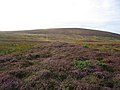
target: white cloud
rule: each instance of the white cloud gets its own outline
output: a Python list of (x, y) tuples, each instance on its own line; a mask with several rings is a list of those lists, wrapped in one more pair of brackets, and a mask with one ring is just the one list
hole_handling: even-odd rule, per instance
[(43, 28), (47, 28), (60, 26), (64, 26), (68, 21), (68, 26), (69, 28), (69, 23), (73, 22), (77, 25), (84, 24), (86, 23), (86, 26), (89, 22), (92, 26), (92, 22), (94, 26), (94, 24), (102, 24), (110, 21), (115, 20), (116, 14), (112, 14), (115, 13), (117, 13), (115, 4), (115, 0), (0, 0), (0, 30), (15, 30), (26, 29)]

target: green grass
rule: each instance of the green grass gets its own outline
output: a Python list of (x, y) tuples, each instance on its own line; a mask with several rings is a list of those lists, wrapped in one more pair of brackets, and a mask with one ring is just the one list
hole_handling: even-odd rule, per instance
[(79, 60), (75, 60), (73, 63), (74, 66), (81, 69), (86, 68), (91, 66), (91, 65), (90, 61), (86, 60), (85, 61)]
[(90, 47), (86, 44), (82, 46), (85, 48), (89, 48)]
[[(101, 51), (120, 51), (120, 41), (118, 40), (112, 40), (110, 41), (106, 41), (102, 42), (104, 41), (92, 42), (85, 42), (79, 41), (75, 43), (78, 44), (79, 44), (83, 46), (84, 47), (88, 47), (92, 49), (97, 49)], [(116, 44), (116, 45), (115, 46), (115, 44)]]
[(38, 44), (34, 43), (28, 42), (3, 42), (1, 43), (0, 41), (0, 55), (13, 54), (19, 54), (24, 52), (28, 50), (34, 46)]

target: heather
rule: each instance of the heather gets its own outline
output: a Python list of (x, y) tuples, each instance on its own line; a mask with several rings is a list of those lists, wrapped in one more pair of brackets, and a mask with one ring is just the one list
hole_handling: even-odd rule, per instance
[[(20, 32), (14, 32), (14, 36), (13, 33), (7, 32), (6, 34), (2, 32), (0, 40), (0, 89), (3, 90), (119, 90), (120, 88), (120, 44), (119, 37), (113, 34), (108, 34), (108, 36), (104, 35), (104, 33), (100, 36), (95, 33), (88, 32), (91, 34), (85, 33), (79, 33), (79, 30), (76, 30), (76, 33), (72, 31), (64, 31), (55, 30), (47, 31), (37, 30), (36, 32), (34, 31), (28, 31)], [(86, 35), (81, 35), (81, 34), (85, 34)], [(96, 36), (92, 36), (96, 34)]]

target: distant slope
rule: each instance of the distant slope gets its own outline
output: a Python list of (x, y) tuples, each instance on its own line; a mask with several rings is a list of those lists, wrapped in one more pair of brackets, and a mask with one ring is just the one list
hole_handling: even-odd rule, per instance
[(77, 28), (55, 28), (51, 29), (39, 29), (33, 30), (17, 31), (10, 31), (0, 32), (0, 42), (21, 42), (25, 41), (26, 43), (26, 41), (35, 42), (43, 41), (47, 42), (45, 41), (51, 41), (49, 42), (54, 41), (52, 42), (56, 41), (63, 42), (72, 43), (89, 42), (107, 42), (105, 41), (112, 43), (112, 42), (116, 42), (119, 43), (120, 41), (120, 35), (118, 34), (113, 33), (109, 32), (102, 31), (96, 30), (87, 29)]
[(95, 36), (110, 37), (120, 39), (120, 34), (113, 33), (104, 31), (94, 30), (90, 29), (76, 28), (54, 28), (52, 29), (42, 29), (30, 30), (22, 31), (18, 31), (15, 33), (19, 33), (34, 34), (63, 34), (68, 35), (73, 34), (85, 36)]

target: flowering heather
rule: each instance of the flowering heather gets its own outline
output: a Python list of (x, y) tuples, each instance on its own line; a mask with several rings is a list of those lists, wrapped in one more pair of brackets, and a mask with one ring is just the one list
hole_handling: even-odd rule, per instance
[(13, 32), (14, 36), (11, 32), (5, 34), (8, 35), (7, 39), (5, 36), (0, 33), (4, 38), (0, 38), (0, 90), (120, 90), (120, 40), (120, 36), (115, 34), (98, 32), (94, 31), (86, 32), (84, 30), (81, 32), (77, 29), (75, 33), (73, 30), (60, 30), (62, 31), (56, 30), (50, 30), (52, 31), (43, 30), (43, 31), (36, 30), (34, 31)]

